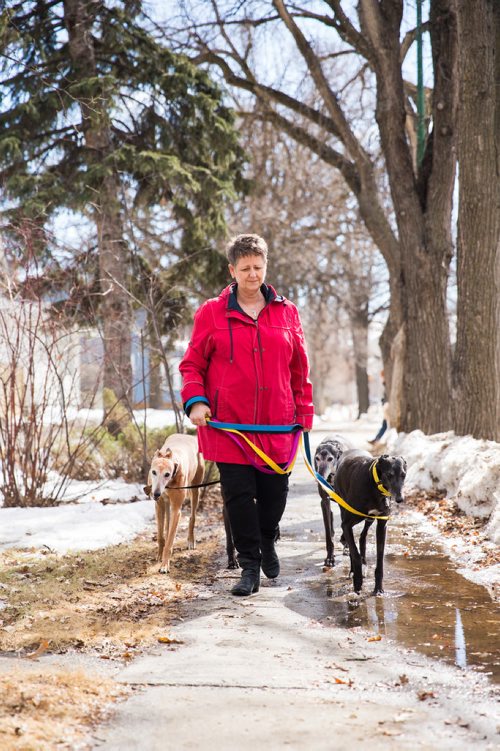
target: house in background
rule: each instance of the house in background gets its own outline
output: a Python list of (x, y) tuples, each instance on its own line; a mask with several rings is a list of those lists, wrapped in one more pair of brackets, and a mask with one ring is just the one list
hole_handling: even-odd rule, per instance
[[(165, 361), (158, 351), (153, 352), (144, 342), (141, 325), (143, 317), (140, 310), (136, 318), (136, 326), (132, 336), (132, 408), (152, 408), (163, 409), (172, 407), (172, 398), (165, 372)], [(103, 343), (95, 329), (80, 333), (80, 353), (79, 358), (81, 407), (95, 406), (96, 394), (100, 395), (102, 384)], [(178, 367), (187, 346), (187, 341), (178, 341), (165, 355), (169, 368), (174, 398), (179, 405), (181, 400), (180, 394), (181, 378)], [(97, 402), (101, 405), (100, 397)]]
[(79, 356), (80, 348), (79, 337), (74, 330), (62, 327), (48, 315), (48, 305), (40, 301), (20, 301), (0, 296), (0, 408), (4, 416), (9, 411), (36, 414), (41, 419), (48, 419), (62, 410), (78, 408), (81, 396)]

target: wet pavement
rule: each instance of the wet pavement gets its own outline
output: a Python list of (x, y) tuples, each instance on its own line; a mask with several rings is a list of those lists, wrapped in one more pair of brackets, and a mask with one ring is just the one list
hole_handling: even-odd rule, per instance
[[(402, 512), (397, 519), (390, 521), (385, 559), (384, 596), (372, 595), (375, 561), (374, 528), (369, 532), (367, 554), (368, 566), (361, 596), (354, 595), (349, 575), (348, 557), (342, 555), (342, 547), (336, 546), (336, 565), (334, 569), (312, 577), (305, 588), (298, 590), (286, 598), (287, 606), (299, 613), (312, 617), (323, 624), (349, 629), (360, 627), (390, 638), (402, 645), (455, 665), (464, 670), (476, 670), (488, 675), (493, 683), (500, 683), (500, 607), (492, 601), (487, 589), (467, 580), (457, 572), (456, 567), (437, 545), (420, 537)], [(323, 542), (324, 535), (321, 523), (297, 536), (302, 540)], [(340, 534), (337, 523), (336, 541)]]

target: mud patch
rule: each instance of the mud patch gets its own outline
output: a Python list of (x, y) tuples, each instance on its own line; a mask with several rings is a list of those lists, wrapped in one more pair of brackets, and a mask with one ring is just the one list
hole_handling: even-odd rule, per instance
[(213, 557), (220, 551), (218, 537), (210, 536), (200, 543), (195, 551), (175, 549), (170, 575), (160, 575), (155, 560), (155, 544), (146, 533), (130, 543), (86, 553), (67, 555), (28, 553), (24, 551), (5, 551), (0, 557), (0, 590), (3, 606), (0, 616), (0, 651), (23, 653), (35, 650), (46, 641), (50, 652), (61, 652), (71, 648), (81, 650), (97, 650), (112, 656), (123, 656), (128, 650), (151, 643), (160, 635), (178, 613), (181, 603), (196, 597), (200, 587), (210, 586)]

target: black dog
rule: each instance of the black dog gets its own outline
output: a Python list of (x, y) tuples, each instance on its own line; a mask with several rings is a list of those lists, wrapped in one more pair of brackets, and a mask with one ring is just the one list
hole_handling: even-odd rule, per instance
[[(376, 516), (389, 516), (391, 510), (389, 500), (391, 496), (399, 504), (404, 500), (402, 490), (406, 474), (407, 464), (402, 457), (385, 455), (375, 459), (365, 451), (352, 450), (344, 453), (334, 477), (334, 489), (351, 507), (365, 514)], [(362, 564), (366, 564), (366, 539), (368, 531), (374, 520), (365, 518), (365, 524), (359, 539), (359, 552), (354, 538), (353, 527), (364, 518), (341, 507), (341, 514), (343, 535), (349, 548), (354, 589), (359, 594), (363, 583)], [(387, 520), (378, 519), (376, 531), (377, 562), (375, 572), (375, 594), (383, 594), (383, 565)]]
[[(318, 446), (315, 452), (314, 461), (315, 470), (320, 475), (331, 485), (333, 485), (333, 479), (337, 470), (338, 465), (345, 451), (354, 448), (343, 436), (336, 435), (334, 436), (325, 438)], [(330, 498), (320, 483), (318, 483), (318, 491), (321, 498), (321, 503), (325, 532), (326, 547), (327, 555), (324, 564), (325, 567), (334, 567), (334, 548), (333, 537), (334, 533), (333, 514), (331, 506)], [(343, 536), (340, 543), (344, 542)]]

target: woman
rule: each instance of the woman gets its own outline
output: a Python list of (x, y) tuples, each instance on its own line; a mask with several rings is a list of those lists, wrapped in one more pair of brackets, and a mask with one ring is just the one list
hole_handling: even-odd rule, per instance
[[(288, 425), (297, 422), (306, 430), (311, 429), (313, 418), (312, 387), (308, 377), (309, 369), (302, 328), (296, 306), (265, 284), (268, 245), (256, 234), (243, 234), (232, 239), (227, 248), (230, 274), (234, 281), (218, 297), (206, 301), (196, 313), (190, 343), (179, 368), (183, 377), (182, 397), (186, 413), (198, 428), (199, 446), (204, 458), (216, 462), (220, 473), (222, 491), (242, 572), (241, 579), (231, 590), (233, 595), (246, 596), (258, 591), (260, 583), (260, 566), (269, 579), (278, 576), (280, 568), (274, 545), (288, 492), (288, 474), (268, 474), (253, 466), (247, 453), (226, 432), (206, 425), (207, 418), (242, 424)], [(290, 457), (293, 434), (254, 433), (251, 437), (253, 442), (277, 463), (284, 466)]]

